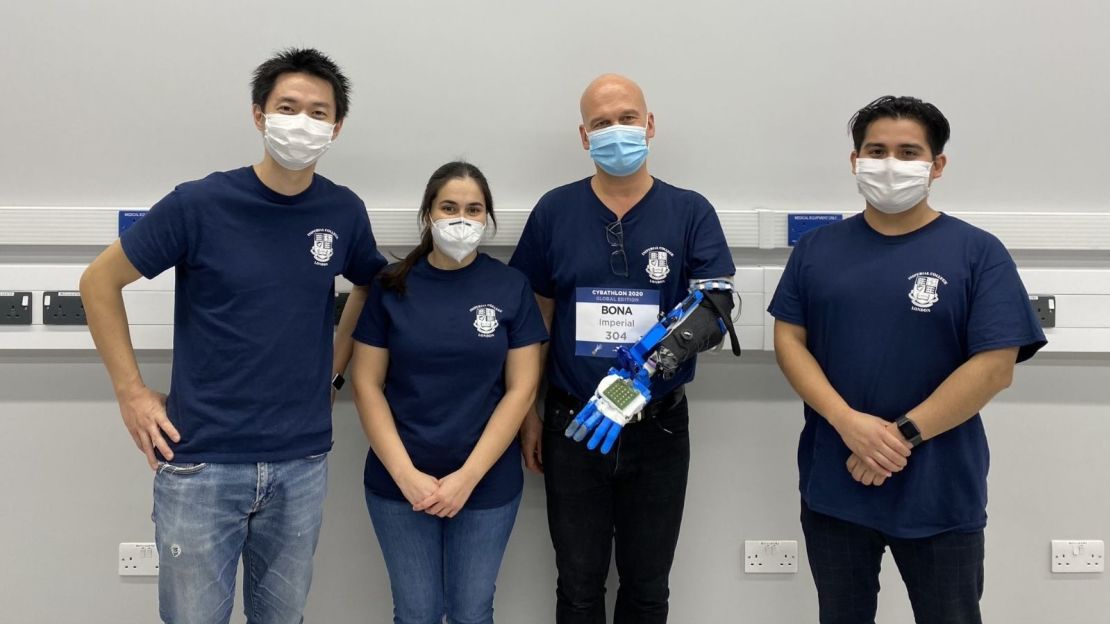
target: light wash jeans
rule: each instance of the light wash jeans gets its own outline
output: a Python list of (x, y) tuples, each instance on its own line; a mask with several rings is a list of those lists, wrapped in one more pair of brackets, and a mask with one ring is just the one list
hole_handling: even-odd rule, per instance
[(160, 618), (167, 624), (227, 624), (232, 613), (237, 566), (241, 554), (244, 567), (244, 611), (250, 624), (300, 624), (303, 620), (303, 611), (312, 577), (312, 560), (321, 526), (327, 475), (327, 460), (326, 454), (295, 460), (267, 463), (231, 464), (209, 463), (162, 463), (154, 479), (154, 508), (155, 538), (160, 559), (159, 582)]
[(391, 584), (395, 624), (441, 624), (445, 615), (449, 624), (492, 624), (495, 582), (521, 500), (520, 493), (508, 503), (496, 508), (472, 509), (465, 507), (453, 518), (439, 518), (423, 512), (414, 512), (408, 502), (385, 498), (366, 492), (366, 498), (371, 520), (383, 553)]

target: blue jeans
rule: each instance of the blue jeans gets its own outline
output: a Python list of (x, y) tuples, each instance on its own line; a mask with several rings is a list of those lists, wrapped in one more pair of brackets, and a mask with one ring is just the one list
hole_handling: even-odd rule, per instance
[(320, 532), (327, 477), (326, 454), (297, 460), (255, 464), (163, 463), (154, 478), (154, 508), (155, 538), (160, 559), (159, 582), (160, 617), (166, 624), (215, 624), (228, 622), (232, 612), (237, 564), (242, 554), (244, 569), (244, 611), (250, 624), (295, 624), (303, 621), (303, 611), (312, 576), (312, 559)]
[(979, 604), (984, 586), (984, 531), (965, 533), (950, 532), (919, 539), (901, 539), (892, 537), (869, 528), (812, 511), (803, 500), (801, 519), (811, 569), (819, 597), (819, 621), (823, 624), (875, 624), (881, 560), (886, 547), (890, 549), (907, 588), (916, 624), (982, 624)]
[(453, 518), (440, 518), (421, 512), (414, 512), (410, 503), (377, 496), (367, 491), (366, 498), (371, 521), (381, 547), (391, 583), (395, 624), (441, 624), (445, 615), (449, 624), (492, 624), (495, 581), (521, 500), (521, 494), (501, 507), (485, 509), (464, 508)]

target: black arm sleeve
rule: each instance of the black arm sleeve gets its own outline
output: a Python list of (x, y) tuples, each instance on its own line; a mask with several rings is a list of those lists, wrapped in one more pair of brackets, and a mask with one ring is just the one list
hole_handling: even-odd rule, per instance
[[(733, 307), (732, 291), (707, 291), (703, 302), (677, 327), (662, 340), (653, 356), (657, 366), (657, 371), (666, 379), (673, 377), (680, 365), (703, 351), (713, 348), (720, 343), (725, 333), (729, 333), (732, 340), (734, 353), (739, 356), (739, 345), (732, 327), (731, 314)], [(726, 331), (722, 333), (721, 324), (725, 325)]]

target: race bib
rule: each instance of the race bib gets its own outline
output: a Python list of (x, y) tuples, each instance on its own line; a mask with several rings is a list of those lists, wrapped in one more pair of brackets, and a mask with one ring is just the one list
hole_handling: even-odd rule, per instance
[(615, 358), (618, 347), (634, 345), (658, 320), (660, 299), (658, 290), (578, 287), (576, 291), (576, 356)]

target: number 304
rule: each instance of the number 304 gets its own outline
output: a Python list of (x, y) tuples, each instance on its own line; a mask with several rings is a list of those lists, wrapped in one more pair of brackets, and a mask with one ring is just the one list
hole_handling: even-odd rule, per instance
[(606, 331), (606, 340), (611, 341), (627, 341), (626, 332)]

